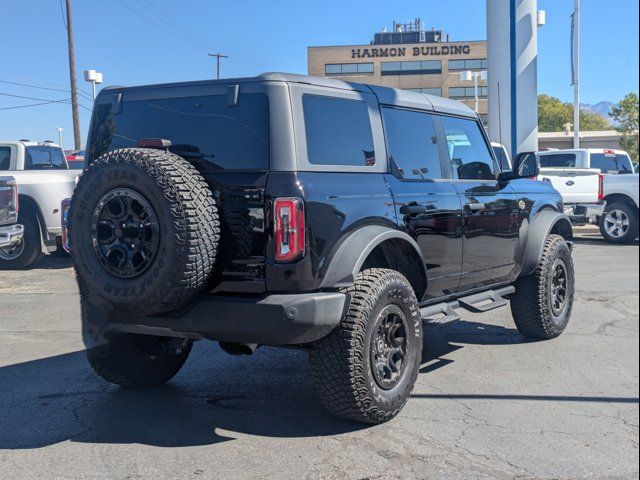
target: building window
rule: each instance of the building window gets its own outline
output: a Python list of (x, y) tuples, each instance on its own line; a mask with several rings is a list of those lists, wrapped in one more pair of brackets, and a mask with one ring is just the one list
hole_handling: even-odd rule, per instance
[(390, 62), (381, 62), (381, 75), (403, 75), (426, 74), (441, 74), (442, 70), (442, 62), (439, 60), (428, 60), (424, 61), (412, 61)]
[(366, 74), (373, 74), (374, 70), (374, 66), (373, 63), (349, 63), (345, 64), (325, 64), (325, 75), (343, 75)]
[(487, 69), (487, 59), (468, 59), (466, 60), (449, 60), (448, 65), (449, 72), (450, 71), (479, 70)]
[(434, 87), (432, 88), (409, 88), (405, 90), (424, 94), (439, 96), (442, 96), (442, 88), (438, 87)]
[[(475, 98), (474, 87), (449, 87), (449, 98), (461, 99), (468, 98)], [(488, 90), (486, 86), (479, 86), (478, 89), (478, 94), (479, 98), (486, 98), (488, 94)]]

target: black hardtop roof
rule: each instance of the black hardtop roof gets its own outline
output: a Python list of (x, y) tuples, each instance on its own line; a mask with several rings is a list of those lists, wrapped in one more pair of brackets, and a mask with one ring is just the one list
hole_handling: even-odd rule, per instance
[(279, 82), (303, 84), (366, 93), (374, 93), (382, 104), (386, 104), (423, 109), (475, 118), (477, 114), (463, 103), (441, 97), (394, 88), (351, 82), (346, 82), (338, 79), (296, 74), (276, 72), (267, 72), (254, 77), (247, 77), (204, 80), (134, 86), (130, 87), (116, 86), (110, 86), (101, 90), (100, 95), (119, 92), (173, 88), (184, 88), (209, 85), (255, 83), (260, 82)]

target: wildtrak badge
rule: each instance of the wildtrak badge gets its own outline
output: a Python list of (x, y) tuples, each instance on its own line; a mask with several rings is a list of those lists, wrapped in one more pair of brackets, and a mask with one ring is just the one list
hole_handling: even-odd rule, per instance
[(442, 46), (425, 46), (406, 48), (408, 47), (386, 47), (364, 48), (356, 48), (352, 49), (352, 58), (376, 58), (399, 57), (407, 56), (407, 49), (410, 55), (415, 57), (422, 56), (461, 55), (466, 55), (470, 54), (470, 45), (464, 45)]

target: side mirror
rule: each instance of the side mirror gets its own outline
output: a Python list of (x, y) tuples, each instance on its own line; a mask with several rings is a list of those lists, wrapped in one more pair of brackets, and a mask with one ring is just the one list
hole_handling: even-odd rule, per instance
[(538, 160), (535, 152), (522, 152), (517, 154), (514, 160), (514, 170), (513, 174), (515, 178), (537, 178), (540, 171)]

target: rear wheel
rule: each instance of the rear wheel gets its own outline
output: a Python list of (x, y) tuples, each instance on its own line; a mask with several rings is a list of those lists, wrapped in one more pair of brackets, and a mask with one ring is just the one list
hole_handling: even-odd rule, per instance
[(87, 356), (90, 364), (95, 372), (105, 380), (111, 383), (132, 388), (148, 388), (160, 385), (168, 381), (178, 373), (188, 358), (192, 345), (191, 341), (148, 335), (142, 335), (126, 333), (118, 333), (109, 337), (101, 344), (87, 350)]
[(572, 311), (574, 295), (574, 270), (572, 257), (570, 249), (564, 238), (558, 235), (552, 234), (546, 240), (542, 256), (536, 269), (531, 275), (518, 280), (515, 293), (511, 299), (511, 309), (516, 326), (521, 334), (527, 337), (541, 339), (550, 339), (559, 336), (565, 329), (569, 321)]
[(0, 269), (22, 269), (27, 268), (34, 264), (42, 258), (40, 226), (35, 215), (29, 210), (25, 209), (25, 214), (19, 214), (18, 223), (24, 225), (24, 235), (22, 240), (12, 247), (0, 248)]
[(374, 268), (359, 273), (354, 286), (344, 290), (350, 297), (349, 309), (339, 325), (326, 337), (315, 343), (310, 353), (310, 359), (316, 391), (323, 405), (335, 415), (351, 420), (369, 423), (382, 423), (396, 416), (408, 400), (418, 374), (422, 349), (422, 327), (418, 304), (414, 291), (405, 277), (396, 271)]
[(637, 209), (633, 209), (628, 205), (624, 203), (614, 203), (607, 206), (604, 214), (600, 220), (600, 231), (603, 237), (609, 242), (623, 244), (630, 243), (638, 237), (638, 214)]

